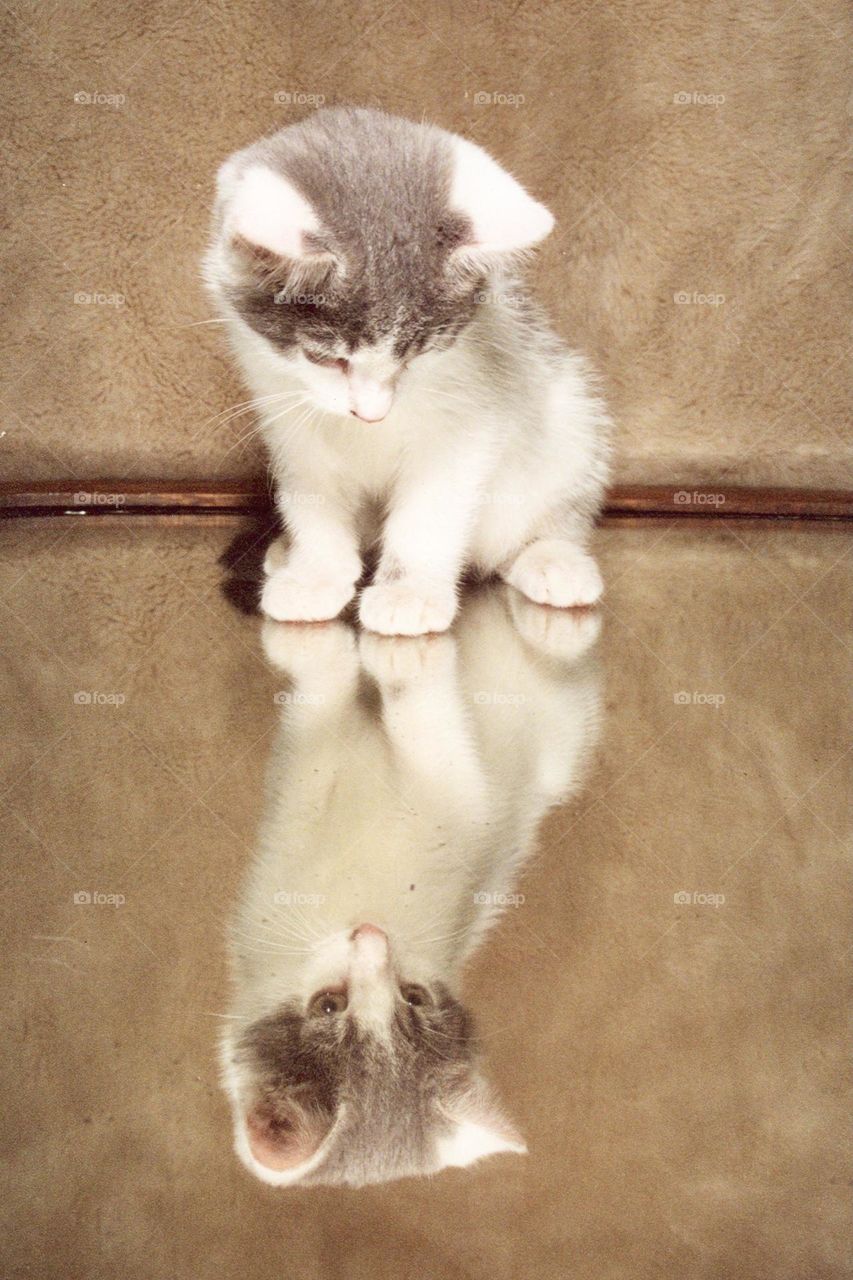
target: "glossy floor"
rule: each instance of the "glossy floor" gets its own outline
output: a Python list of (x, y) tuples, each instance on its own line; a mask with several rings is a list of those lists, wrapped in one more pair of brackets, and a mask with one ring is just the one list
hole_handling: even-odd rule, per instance
[[(626, 1280), (839, 1277), (847, 1273), (842, 1019), (845, 953), (851, 591), (849, 530), (814, 526), (646, 524), (605, 528), (598, 539), (609, 591), (599, 619), (569, 620), (498, 593), (475, 596), (449, 641), (360, 643), (346, 628), (267, 628), (233, 604), (246, 594), (217, 561), (234, 537), (235, 525), (33, 520), (3, 525), (0, 590), (6, 642), (3, 774), (5, 1001), (6, 1273), (44, 1277), (300, 1277)], [(275, 985), (275, 922), (313, 936), (330, 911), (336, 851), (357, 874), (408, 820), (412, 770), (429, 779), (429, 840), (443, 825), (447, 848), (465, 848), (466, 880), (446, 861), (436, 922), (453, 919), (439, 963), (464, 967), (463, 996), (481, 1032), (483, 1069), (529, 1152), (360, 1189), (263, 1187), (234, 1156), (229, 1102), (218, 1083), (218, 1038), (240, 1006), (244, 967), (229, 984), (227, 926), (265, 857), (274, 903), (253, 955)], [(326, 768), (341, 782), (322, 869), (286, 861), (317, 814), (298, 744), (313, 714), (322, 728)], [(383, 841), (372, 844), (354, 785), (357, 755)], [(286, 851), (270, 870), (269, 848)]]

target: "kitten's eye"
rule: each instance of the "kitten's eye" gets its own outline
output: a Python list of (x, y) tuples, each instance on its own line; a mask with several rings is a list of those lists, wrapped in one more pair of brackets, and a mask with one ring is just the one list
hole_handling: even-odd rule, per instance
[(345, 1010), (348, 1003), (346, 995), (342, 992), (330, 991), (324, 991), (315, 995), (310, 1002), (308, 1010), (310, 1015), (319, 1016), (332, 1016)]
[(345, 359), (341, 358), (335, 359), (329, 359), (303, 348), (303, 353), (310, 362), (324, 368), (336, 368), (345, 373), (349, 367), (349, 362)]
[(401, 994), (404, 1000), (411, 1006), (418, 1007), (427, 1005), (431, 1003), (431, 999), (426, 989), (421, 986), (414, 984), (407, 984), (401, 988)]

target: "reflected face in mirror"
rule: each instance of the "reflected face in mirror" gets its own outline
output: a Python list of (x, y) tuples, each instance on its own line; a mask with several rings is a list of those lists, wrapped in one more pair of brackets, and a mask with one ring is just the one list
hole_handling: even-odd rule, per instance
[(262, 634), (267, 658), (282, 678), (282, 718), (272, 757), (258, 847), (233, 924), (231, 956), (235, 995), (222, 1048), (225, 1085), (232, 1105), (237, 1153), (250, 1171), (267, 1183), (362, 1185), (468, 1165), (490, 1154), (525, 1151), (523, 1140), (499, 1104), (486, 1075), (461, 990), (464, 967), (509, 902), (545, 811), (573, 793), (597, 734), (600, 686), (591, 652), (600, 622), (592, 613), (556, 611), (531, 604), (507, 587), (499, 587), (471, 597), (452, 634), (397, 640), (356, 633), (340, 621), (315, 627), (265, 622)]

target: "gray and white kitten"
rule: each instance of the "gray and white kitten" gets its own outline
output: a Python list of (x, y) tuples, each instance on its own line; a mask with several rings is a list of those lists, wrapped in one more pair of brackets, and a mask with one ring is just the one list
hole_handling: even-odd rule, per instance
[(234, 989), (222, 1051), (225, 1084), (232, 1106), (237, 1154), (250, 1171), (268, 1184), (367, 1184), (469, 1164), (487, 1155), (526, 1149), (486, 1083), (461, 985), (464, 966), (508, 903), (545, 811), (576, 788), (597, 733), (600, 697), (596, 666), (588, 653), (599, 627), (595, 615), (542, 609), (501, 585), (466, 601), (453, 636), (390, 639), (353, 631), (341, 621), (317, 629), (266, 622), (263, 636), (267, 656), (292, 680), (273, 752), (259, 842), (234, 919), (231, 955)]
[(564, 607), (594, 603), (602, 591), (601, 575), (586, 548), (607, 478), (609, 420), (584, 360), (564, 347), (527, 296), (516, 272), (527, 251), (550, 232), (554, 218), (481, 148), (447, 131), (365, 109), (328, 108), (230, 157), (219, 171), (213, 237), (204, 270), (260, 415), (289, 544), (269, 560), (261, 607), (273, 619), (310, 621), (335, 618), (357, 591), (366, 549), (379, 549), (378, 567), (358, 606), (364, 627), (383, 634), (416, 634), (447, 629), (457, 610), (457, 585), (464, 569), (499, 575), (533, 601)]

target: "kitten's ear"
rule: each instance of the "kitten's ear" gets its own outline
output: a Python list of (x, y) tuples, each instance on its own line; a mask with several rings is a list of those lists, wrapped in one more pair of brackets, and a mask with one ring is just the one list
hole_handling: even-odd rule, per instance
[[(245, 170), (233, 183), (228, 214), (228, 229), (232, 234), (278, 257), (300, 258), (308, 252), (305, 235), (319, 230), (319, 223), (311, 207), (301, 194), (281, 175), (262, 165), (254, 165)], [(224, 174), (221, 183), (229, 181)]]
[[(297, 1181), (307, 1170), (330, 1130), (332, 1124), (315, 1113), (305, 1111), (296, 1104), (286, 1104), (272, 1109), (256, 1104), (245, 1116), (245, 1150), (238, 1151), (253, 1172), (262, 1179), (275, 1185), (284, 1185)], [(238, 1141), (238, 1149), (243, 1145)]]
[(506, 1118), (483, 1080), (477, 1077), (467, 1091), (448, 1104), (444, 1114), (450, 1125), (450, 1131), (438, 1139), (437, 1146), (441, 1167), (454, 1166), (466, 1166), (484, 1157), (505, 1152), (526, 1154), (527, 1148), (519, 1133)]
[(458, 255), (484, 256), (522, 251), (530, 248), (548, 235), (554, 226), (554, 217), (546, 207), (532, 198), (519, 183), (481, 148), (467, 139), (455, 136), (450, 199), (451, 209), (464, 215), (473, 226), (472, 241), (456, 251)]
[(302, 284), (318, 281), (328, 276), (338, 263), (334, 255), (311, 241), (322, 229), (311, 206), (296, 188), (280, 174), (264, 165), (255, 164), (236, 174), (232, 162), (226, 162), (218, 176), (218, 187), (224, 210), (223, 231), (236, 264), (258, 276), (283, 281), (297, 277)]

